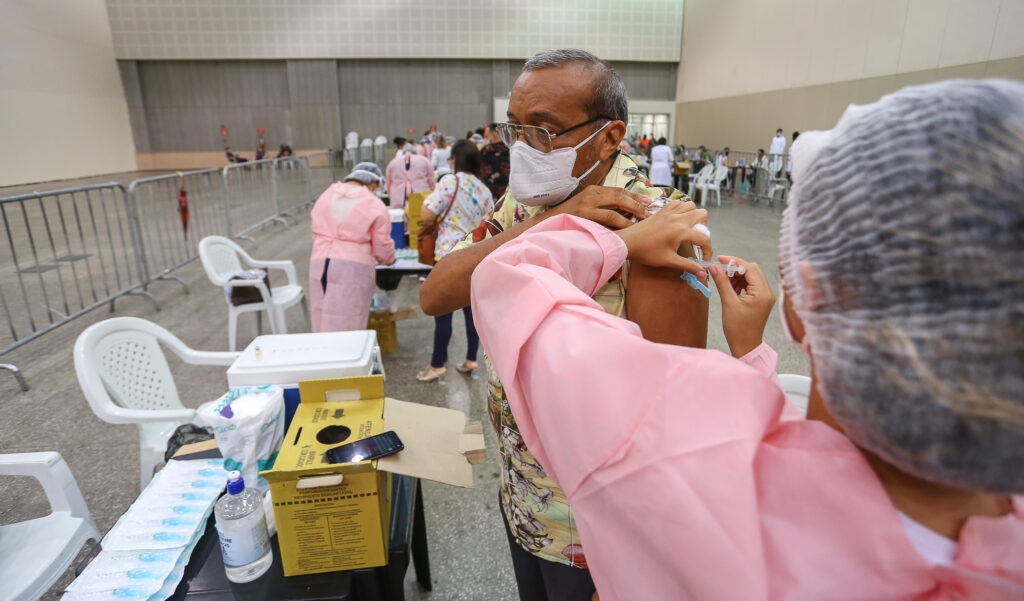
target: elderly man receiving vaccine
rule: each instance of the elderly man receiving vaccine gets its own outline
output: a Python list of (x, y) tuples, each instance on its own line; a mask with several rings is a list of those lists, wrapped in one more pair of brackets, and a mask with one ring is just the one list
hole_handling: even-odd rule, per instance
[[(1024, 84), (996, 80), (953, 82), (905, 89), (866, 107), (851, 107), (832, 131), (805, 133), (794, 146), (794, 187), (782, 221), (780, 272), (785, 299), (780, 310), (788, 334), (812, 359), (812, 391), (806, 420), (793, 413), (774, 377), (776, 354), (761, 338), (775, 299), (759, 266), (731, 257), (746, 274), (711, 266), (730, 354), (646, 342), (635, 324), (608, 314), (590, 297), (627, 259), (690, 273), (703, 267), (676, 254), (681, 243), (708, 243), (695, 224), (704, 218), (690, 203), (671, 203), (652, 217), (617, 233), (572, 215), (548, 220), (484, 258), (472, 276), (472, 298), (480, 337), (499, 375), (523, 440), (570, 500), (601, 600), (728, 600), (759, 601), (948, 600), (1007, 601), (1024, 599), (1024, 450), (1024, 280), (1020, 267), (1024, 260)], [(975, 167), (969, 176), (948, 168), (965, 154)]]
[[(510, 149), (509, 188), (484, 223), (487, 231), (461, 241), (435, 268), (421, 288), (420, 303), (426, 313), (440, 316), (470, 304), (470, 277), (475, 267), (487, 254), (545, 220), (563, 213), (585, 217), (615, 230), (630, 225), (632, 218), (644, 219), (650, 205), (666, 195), (665, 189), (653, 187), (631, 159), (618, 151), (627, 127), (628, 105), (625, 87), (616, 70), (586, 51), (553, 49), (530, 57), (512, 89), (508, 107), (508, 122), (496, 124), (495, 131)], [(501, 457), (500, 509), (505, 521), (520, 598), (525, 601), (589, 601), (595, 588), (587, 570), (587, 548), (581, 543), (572, 504), (532, 454), (518, 431), (500, 380), (488, 364), (488, 413), (498, 438)], [(706, 344), (708, 300), (695, 288), (703, 282), (679, 280), (679, 273), (657, 267), (625, 264), (591, 293), (605, 311), (634, 321), (647, 338), (659, 342), (702, 347)], [(532, 307), (506, 305), (508, 319), (530, 319)], [(583, 419), (588, 411), (582, 409), (576, 419)]]

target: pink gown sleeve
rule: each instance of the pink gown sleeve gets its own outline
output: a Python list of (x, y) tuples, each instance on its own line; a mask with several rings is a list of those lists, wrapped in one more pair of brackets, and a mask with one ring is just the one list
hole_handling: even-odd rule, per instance
[(436, 177), (435, 172), (431, 163), (428, 159), (426, 162), (427, 178), (427, 184), (430, 190), (434, 190), (436, 183)]
[(373, 214), (373, 219), (370, 230), (373, 256), (379, 264), (390, 265), (395, 261), (395, 243), (391, 235), (391, 224), (389, 215), (384, 205), (378, 200), (374, 198), (375, 204)]
[[(627, 252), (620, 238), (601, 226), (567, 215), (547, 220), (491, 254), (476, 268), (472, 278), (472, 302), (478, 332), (504, 387), (522, 436), (533, 454), (570, 497), (586, 555), (603, 601), (622, 599), (721, 599), (721, 577), (734, 571), (746, 574), (728, 589), (733, 599), (764, 599), (767, 591), (759, 523), (755, 460), (764, 436), (777, 425), (784, 404), (782, 392), (760, 372), (723, 353), (647, 342), (636, 325), (605, 313), (590, 296), (622, 266)], [(773, 362), (774, 351), (765, 346), (747, 356), (754, 363)]]

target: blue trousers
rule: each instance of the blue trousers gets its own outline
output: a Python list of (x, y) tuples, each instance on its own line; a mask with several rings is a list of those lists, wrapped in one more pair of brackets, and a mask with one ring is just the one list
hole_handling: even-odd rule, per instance
[[(434, 344), (431, 362), (431, 367), (438, 369), (444, 367), (447, 361), (447, 351), (452, 332), (452, 324), (453, 312), (439, 316), (435, 316)], [(473, 322), (473, 317), (470, 305), (462, 309), (464, 316), (467, 339), (467, 360), (476, 361), (479, 344), (479, 338)]]

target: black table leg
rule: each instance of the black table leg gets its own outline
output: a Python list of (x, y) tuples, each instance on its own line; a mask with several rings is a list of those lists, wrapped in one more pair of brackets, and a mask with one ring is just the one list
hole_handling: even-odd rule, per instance
[(416, 485), (413, 530), (411, 544), (412, 557), (417, 581), (427, 592), (432, 590), (427, 540), (425, 524), (423, 499), (420, 480), (417, 478)]

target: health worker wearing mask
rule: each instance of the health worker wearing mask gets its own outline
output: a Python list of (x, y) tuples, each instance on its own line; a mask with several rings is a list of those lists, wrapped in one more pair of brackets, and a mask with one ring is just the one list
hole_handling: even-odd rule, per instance
[[(420, 303), (427, 315), (443, 315), (469, 305), (471, 276), (477, 264), (493, 250), (553, 216), (568, 214), (591, 220), (609, 229), (620, 229), (648, 216), (648, 207), (666, 202), (666, 190), (651, 185), (629, 157), (619, 153), (628, 117), (627, 92), (618, 74), (606, 63), (583, 50), (554, 50), (538, 53), (527, 61), (509, 96), (508, 122), (496, 124), (496, 131), (510, 150), (509, 188), (479, 230), (456, 245), (454, 251), (439, 261), (421, 288)], [(585, 542), (581, 544), (570, 504), (564, 492), (537, 461), (520, 436), (500, 380), (489, 364), (488, 406), (490, 420), (497, 433), (503, 468), (499, 487), (500, 501), (521, 600), (590, 600), (594, 587), (587, 569)], [(705, 296), (671, 270), (626, 264), (592, 295), (608, 313), (633, 320), (649, 340), (701, 348), (706, 345), (708, 305)], [(516, 306), (512, 319), (532, 320), (533, 306)], [(583, 411), (576, 417), (584, 421), (588, 416)], [(672, 198), (686, 197), (670, 190)]]
[[(487, 257), (473, 273), (472, 306), (481, 340), (503, 382), (521, 436), (571, 500), (601, 601), (651, 600), (808, 601), (1018, 601), (1024, 598), (1024, 276), (1024, 169), (1024, 83), (1006, 80), (958, 80), (902, 89), (869, 106), (850, 106), (832, 131), (804, 133), (794, 145), (794, 184), (782, 221), (779, 258), (782, 323), (788, 337), (811, 358), (811, 386), (806, 417), (788, 402), (775, 377), (777, 353), (761, 340), (776, 297), (758, 265), (729, 257), (747, 270), (730, 278), (720, 264), (711, 266), (730, 355), (717, 351), (652, 344), (642, 339), (635, 325), (607, 314), (589, 297), (628, 259), (700, 274), (702, 267), (676, 255), (680, 243), (712, 244), (693, 226), (707, 217), (690, 203), (670, 203), (653, 217), (617, 233), (568, 215), (549, 220)], [(977, 170), (968, 178), (948, 170), (964, 153), (976, 159)], [(869, 207), (878, 197), (887, 199), (881, 211)], [(526, 317), (508, 317), (526, 306)]]
[(319, 197), (310, 213), (313, 245), (310, 261), (310, 295), (312, 332), (362, 330), (366, 328), (372, 297), (375, 290), (376, 263), (391, 264), (395, 258), (394, 241), (391, 237), (391, 224), (387, 208), (375, 192), (383, 180), (380, 168), (372, 162), (361, 162), (340, 182), (334, 183)]

